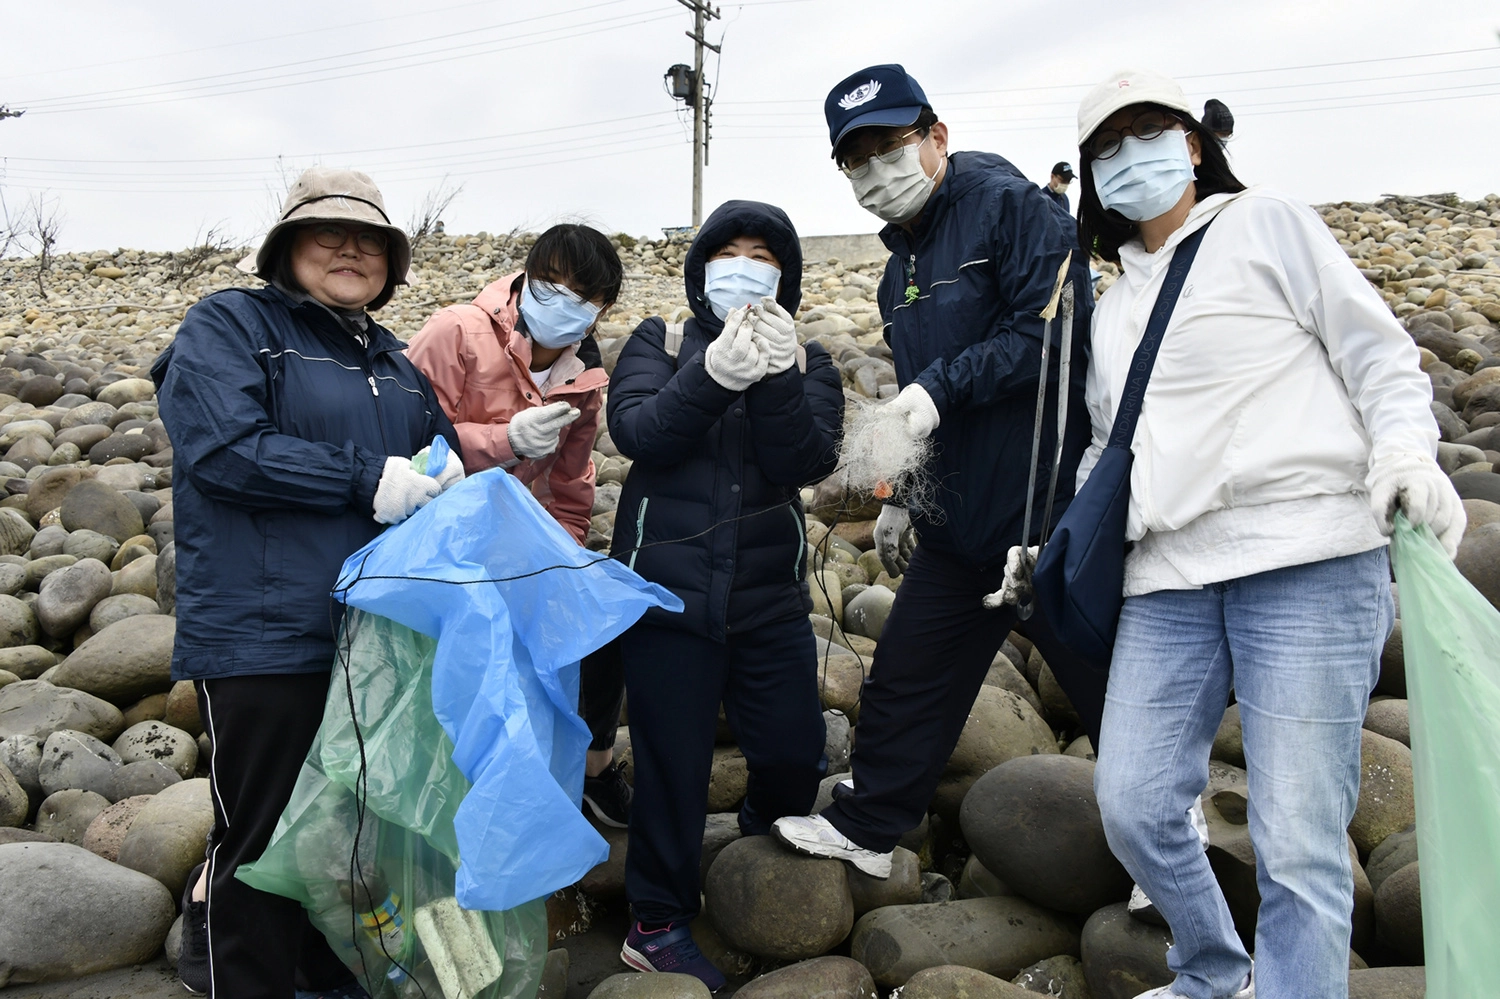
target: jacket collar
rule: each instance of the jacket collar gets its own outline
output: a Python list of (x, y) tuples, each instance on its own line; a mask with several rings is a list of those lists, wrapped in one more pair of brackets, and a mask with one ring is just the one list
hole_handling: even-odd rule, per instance
[(358, 349), (365, 349), (371, 354), (405, 350), (405, 345), (388, 330), (366, 313), (368, 321), (364, 332), (369, 342), (367, 348), (362, 348), (335, 312), (310, 297), (300, 301), (275, 285), (268, 284), (256, 293), (282, 306), (295, 316), (302, 318), (315, 332)]
[(1154, 253), (1147, 253), (1141, 238), (1137, 236), (1120, 245), (1121, 267), (1146, 275), (1152, 275), (1170, 262), (1178, 245), (1188, 236), (1207, 225), (1228, 205), (1252, 189), (1245, 192), (1216, 194), (1203, 199), (1193, 206), (1182, 226), (1170, 235), (1164, 245)]

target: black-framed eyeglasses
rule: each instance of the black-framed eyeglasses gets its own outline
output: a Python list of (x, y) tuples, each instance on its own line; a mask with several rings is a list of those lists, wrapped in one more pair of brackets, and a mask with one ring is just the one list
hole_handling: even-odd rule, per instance
[(1096, 132), (1090, 139), (1085, 151), (1094, 160), (1108, 160), (1120, 152), (1125, 136), (1133, 136), (1144, 141), (1150, 141), (1158, 137), (1164, 132), (1183, 125), (1182, 120), (1173, 114), (1153, 109), (1146, 109), (1137, 114), (1126, 127), (1115, 129), (1104, 129)]
[(920, 127), (898, 136), (890, 137), (881, 142), (872, 153), (855, 155), (841, 162), (838, 167), (848, 178), (855, 179), (863, 177), (868, 171), (870, 160), (875, 157), (888, 164), (896, 163), (909, 137), (926, 130)]
[(362, 253), (373, 256), (385, 255), (389, 244), (388, 236), (380, 230), (369, 228), (351, 229), (344, 225), (336, 223), (317, 223), (310, 227), (314, 240), (319, 246), (329, 249), (338, 249), (344, 245), (352, 233), (356, 246)]

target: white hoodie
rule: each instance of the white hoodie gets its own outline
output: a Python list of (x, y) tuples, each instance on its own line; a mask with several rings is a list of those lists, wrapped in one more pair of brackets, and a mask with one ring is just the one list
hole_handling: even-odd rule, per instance
[(1430, 410), (1431, 386), (1419, 367), (1417, 347), (1309, 207), (1263, 187), (1233, 195), (1214, 195), (1196, 204), (1184, 225), (1153, 255), (1136, 239), (1121, 247), (1122, 276), (1101, 298), (1094, 313), (1087, 397), (1094, 439), (1077, 472), (1080, 489), (1104, 448), (1132, 358), (1177, 244), (1213, 219), (1185, 282), (1150, 378), (1135, 439), (1127, 538), (1137, 542), (1126, 562), (1125, 596), (1197, 587), (1270, 570), (1363, 552), (1386, 544), (1367, 503), (1366, 478), (1372, 459), (1402, 452), (1433, 457), (1439, 433)]

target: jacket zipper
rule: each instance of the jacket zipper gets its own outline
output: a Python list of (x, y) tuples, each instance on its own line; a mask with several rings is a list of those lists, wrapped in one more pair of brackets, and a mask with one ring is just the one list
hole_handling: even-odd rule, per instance
[(626, 566), (633, 571), (638, 555), (643, 543), (644, 524), (649, 497), (643, 497), (639, 505), (636, 526), (636, 542)]
[(794, 581), (800, 583), (802, 579), (802, 573), (806, 551), (806, 536), (805, 525), (799, 516), (795, 506), (788, 506), (789, 511), (792, 516), (797, 530), (798, 542), (797, 556), (794, 565)]

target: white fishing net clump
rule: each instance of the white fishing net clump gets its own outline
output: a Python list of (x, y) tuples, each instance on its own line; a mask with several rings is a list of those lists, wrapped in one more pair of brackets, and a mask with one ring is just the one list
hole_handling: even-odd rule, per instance
[(909, 510), (935, 518), (941, 514), (937, 501), (936, 481), (927, 467), (936, 447), (930, 438), (914, 439), (904, 428), (904, 413), (892, 406), (850, 399), (846, 410), (845, 429), (840, 447), (839, 472), (847, 492), (879, 500), (902, 498)]

